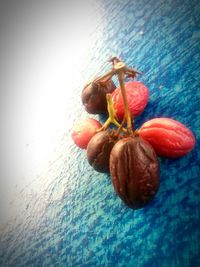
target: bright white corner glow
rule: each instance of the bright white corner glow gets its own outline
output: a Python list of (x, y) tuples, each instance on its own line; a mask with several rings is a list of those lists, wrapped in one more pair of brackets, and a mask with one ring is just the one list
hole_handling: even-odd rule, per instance
[(7, 190), (13, 191), (13, 189), (16, 184), (22, 188), (28, 184), (45, 169), (51, 159), (50, 156), (56, 145), (56, 141), (60, 133), (64, 133), (68, 124), (65, 111), (74, 90), (73, 86), (78, 86), (81, 81), (77, 80), (78, 77), (75, 71), (82, 72), (89, 59), (89, 51), (101, 36), (100, 26), (98, 33), (96, 30), (101, 18), (96, 5), (94, 1), (80, 2), (77, 10), (77, 2), (71, 4), (67, 4), (47, 6), (27, 5), (16, 11), (4, 32), (7, 39), (5, 44), (7, 45), (5, 58), (7, 63), (5, 75), (5, 82), (6, 92), (4, 96), (4, 114), (5, 120), (4, 124), (6, 140), (3, 147), (6, 151), (4, 158), (5, 177), (9, 177), (5, 182)]

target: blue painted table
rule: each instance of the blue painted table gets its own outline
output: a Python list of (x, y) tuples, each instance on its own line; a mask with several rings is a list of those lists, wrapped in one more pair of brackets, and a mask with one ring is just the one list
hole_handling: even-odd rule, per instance
[[(3, 29), (3, 47), (1, 53), (6, 59), (7, 65), (4, 86), (10, 89), (9, 93), (5, 93), (7, 105), (3, 106), (5, 110), (9, 105), (15, 114), (9, 117), (10, 121), (16, 122), (9, 132), (9, 142), (20, 138), (19, 147), (14, 142), (12, 148), (13, 158), (10, 158), (5, 173), (11, 170), (4, 185), (10, 180), (10, 189), (15, 189), (14, 193), (5, 197), (7, 205), (1, 207), (1, 219), (11, 213), (2, 223), (0, 245), (0, 266), (106, 266), (169, 267), (200, 266), (200, 154), (199, 150), (200, 142), (200, 2), (196, 0), (157, 0), (125, 1), (99, 0), (93, 1), (57, 2), (53, 4), (33, 3), (4, 4)], [(150, 88), (150, 99), (147, 107), (141, 116), (136, 121), (137, 126), (154, 117), (170, 117), (180, 121), (193, 130), (197, 140), (195, 149), (185, 157), (176, 160), (160, 159), (160, 168), (161, 184), (157, 196), (146, 208), (134, 211), (125, 206), (115, 194), (109, 175), (97, 173), (89, 165), (86, 159), (85, 152), (74, 146), (70, 136), (70, 130), (76, 121), (89, 116), (81, 105), (80, 96), (84, 84), (92, 77), (109, 69), (105, 62), (113, 55), (119, 56), (129, 65), (135, 67), (144, 73), (139, 79)], [(15, 168), (14, 164), (17, 159), (22, 168)]]

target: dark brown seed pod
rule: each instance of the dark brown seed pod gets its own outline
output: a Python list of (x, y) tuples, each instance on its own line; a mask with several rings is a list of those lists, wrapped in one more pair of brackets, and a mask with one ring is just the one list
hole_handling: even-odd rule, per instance
[(113, 185), (116, 192), (123, 201), (130, 207), (134, 209), (142, 208), (153, 198), (157, 191), (159, 187), (159, 166), (158, 162), (157, 157), (152, 147), (149, 143), (138, 137), (127, 137), (118, 141), (113, 148), (110, 155), (110, 172), (112, 179)]
[(110, 153), (117, 140), (115, 136), (114, 137), (114, 132), (110, 131), (101, 131), (92, 137), (92, 138), (88, 144), (87, 149), (87, 158), (89, 163), (96, 171), (101, 172), (109, 172), (109, 163)]
[(111, 93), (113, 92), (116, 87), (112, 80), (110, 79), (111, 80), (103, 81), (95, 82), (95, 81), (85, 86), (82, 92), (81, 99), (82, 97), (82, 102), (85, 107), (86, 111), (91, 114), (94, 114), (107, 113), (107, 107), (106, 94)]

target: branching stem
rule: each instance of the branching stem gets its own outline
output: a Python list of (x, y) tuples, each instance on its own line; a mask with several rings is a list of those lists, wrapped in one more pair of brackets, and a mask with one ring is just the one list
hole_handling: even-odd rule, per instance
[[(119, 135), (121, 131), (125, 132), (129, 135), (133, 135), (134, 133), (134, 119), (131, 115), (128, 103), (127, 98), (124, 80), (125, 77), (130, 77), (135, 78), (137, 74), (142, 74), (136, 70), (131, 68), (127, 68), (127, 67), (124, 62), (123, 62), (119, 59), (117, 57), (113, 57), (110, 61), (113, 65), (113, 69), (109, 71), (105, 74), (94, 80), (94, 82), (104, 82), (112, 78), (112, 76), (117, 75), (120, 85), (122, 95), (123, 99), (124, 109), (124, 116), (123, 121), (121, 124), (117, 121), (115, 112), (112, 101), (111, 94), (106, 94), (107, 100), (107, 110), (108, 108), (109, 117), (104, 124), (98, 131), (104, 130), (108, 128), (111, 123), (112, 123), (118, 127), (117, 134)], [(127, 126), (127, 130), (123, 127), (126, 122)]]
[(124, 116), (126, 120), (127, 124), (127, 133), (131, 135), (132, 133), (133, 135), (132, 126), (131, 117), (128, 103), (127, 98), (125, 86), (124, 79), (126, 66), (123, 62), (119, 62), (114, 65), (114, 69), (116, 70), (118, 77), (118, 78), (120, 85), (122, 95), (123, 99), (124, 107)]
[(112, 100), (112, 96), (111, 94), (107, 94), (106, 96), (107, 102), (107, 107), (109, 115), (108, 119), (106, 121), (103, 126), (99, 129), (98, 128), (97, 132), (104, 130), (106, 130), (109, 126), (112, 123), (119, 128), (119, 127), (123, 128), (121, 130), (125, 132), (127, 132), (127, 130), (125, 128), (121, 127), (121, 126), (116, 119), (115, 109), (114, 109)]

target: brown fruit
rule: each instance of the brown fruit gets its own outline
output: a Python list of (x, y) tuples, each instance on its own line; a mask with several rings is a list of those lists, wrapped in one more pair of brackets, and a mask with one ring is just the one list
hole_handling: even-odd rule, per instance
[(112, 80), (111, 79), (105, 82), (104, 81), (100, 82), (94, 82), (90, 83), (84, 87), (83, 91), (81, 96), (83, 105), (84, 105), (87, 112), (93, 114), (107, 113), (107, 107), (106, 94), (111, 93), (113, 92), (116, 87)]
[(128, 137), (120, 140), (116, 143), (111, 152), (110, 159), (110, 172), (112, 179), (113, 185), (116, 192), (123, 201), (131, 208), (136, 209), (144, 207), (155, 195), (159, 187), (159, 164), (154, 150), (149, 143), (138, 137)]
[(96, 171), (101, 172), (109, 172), (109, 163), (110, 153), (113, 147), (116, 142), (116, 136), (115, 138), (113, 132), (109, 131), (101, 131), (92, 137), (92, 138), (88, 144), (87, 149), (87, 158), (89, 163)]

